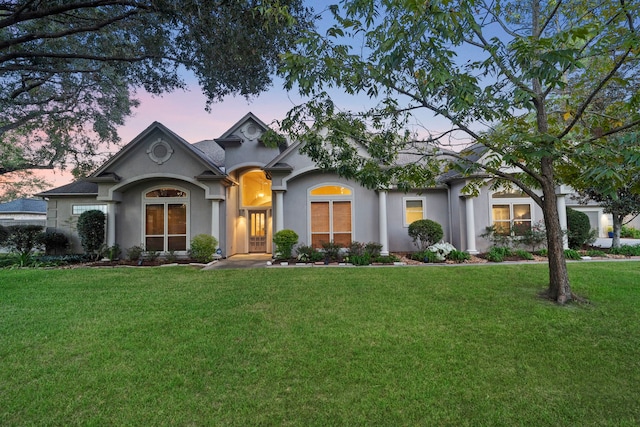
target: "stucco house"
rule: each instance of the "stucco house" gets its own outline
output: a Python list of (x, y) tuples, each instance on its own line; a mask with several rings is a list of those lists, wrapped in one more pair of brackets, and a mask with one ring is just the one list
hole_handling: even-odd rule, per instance
[[(74, 251), (82, 251), (73, 227), (81, 212), (100, 208), (107, 216), (106, 239), (109, 246), (117, 244), (123, 249), (138, 245), (161, 252), (187, 253), (192, 236), (203, 233), (216, 236), (223, 256), (250, 253), (273, 253), (272, 235), (280, 229), (293, 229), (299, 236), (299, 243), (320, 247), (322, 242), (331, 241), (347, 245), (352, 241), (381, 243), (383, 253), (416, 250), (408, 234), (408, 225), (416, 219), (427, 218), (439, 222), (444, 230), (445, 238), (459, 249), (475, 253), (486, 249), (490, 243), (480, 237), (487, 226), (507, 227), (515, 222), (526, 225), (543, 220), (541, 210), (531, 199), (519, 193), (482, 191), (476, 198), (461, 195), (466, 180), (455, 175), (444, 177), (439, 185), (406, 193), (393, 189), (370, 190), (337, 175), (321, 171), (311, 159), (301, 154), (297, 143), (275, 148), (266, 146), (260, 138), (269, 127), (250, 112), (218, 138), (191, 144), (161, 124), (153, 123), (85, 180), (73, 183), (38, 194), (47, 200), (47, 226), (61, 230), (72, 236)], [(566, 191), (560, 189), (559, 206), (564, 209)]]

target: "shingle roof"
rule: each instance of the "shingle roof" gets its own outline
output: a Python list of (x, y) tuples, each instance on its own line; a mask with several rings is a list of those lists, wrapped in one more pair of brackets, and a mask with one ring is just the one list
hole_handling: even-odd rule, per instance
[(0, 212), (5, 213), (46, 213), (47, 205), (46, 201), (42, 200), (34, 199), (21, 198), (8, 202), (4, 203), (0, 203)]
[(39, 196), (45, 197), (51, 195), (98, 195), (98, 184), (87, 181), (81, 180), (82, 181), (77, 181), (43, 192), (36, 194)]

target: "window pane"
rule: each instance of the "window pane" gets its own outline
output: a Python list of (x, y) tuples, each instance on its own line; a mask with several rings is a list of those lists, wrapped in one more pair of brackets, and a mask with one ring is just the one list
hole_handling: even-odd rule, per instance
[(243, 175), (241, 181), (241, 194), (242, 200), (241, 202), (243, 206), (271, 206), (272, 201), (271, 188), (271, 181), (267, 179), (263, 171), (251, 171)]
[(186, 234), (186, 221), (187, 217), (186, 213), (187, 209), (185, 204), (168, 204), (168, 234)]
[(147, 193), (146, 194), (146, 198), (165, 197), (174, 197), (183, 198), (187, 196), (186, 192), (173, 188), (160, 188)]
[(506, 220), (510, 220), (510, 212), (509, 205), (493, 205), (492, 207), (493, 219), (495, 221)]
[(510, 221), (497, 221), (499, 222), (494, 222), (494, 226), (495, 230), (496, 233), (502, 235), (510, 235), (511, 231), (510, 228)]
[(514, 227), (513, 225), (514, 233), (517, 236), (521, 236), (527, 233), (531, 228), (531, 221), (514, 221)]
[(186, 236), (172, 236), (168, 238), (168, 250), (178, 251), (182, 251), (186, 250)]
[(327, 243), (331, 240), (328, 233), (324, 233), (322, 234), (312, 234), (312, 247), (318, 249), (318, 248), (322, 248), (322, 243)]
[(311, 196), (328, 195), (351, 195), (351, 189), (341, 186), (333, 185), (324, 186), (311, 190)]
[(343, 247), (344, 247), (348, 248), (350, 245), (352, 240), (351, 237), (351, 233), (334, 233), (333, 238), (334, 243), (339, 244)]
[(423, 211), (424, 213), (423, 206), (423, 200), (407, 200), (405, 203), (405, 214), (406, 212), (405, 223), (410, 224), (418, 220), (422, 220), (424, 218)]
[(87, 211), (92, 210), (99, 210), (106, 214), (107, 213), (107, 209), (106, 205), (73, 205), (72, 208), (72, 214), (75, 215), (79, 215)]
[(148, 251), (164, 251), (164, 238), (162, 237), (147, 237), (146, 240), (145, 249)]
[(329, 202), (311, 202), (311, 229), (312, 233), (322, 232), (327, 234), (330, 230), (329, 225)]
[(514, 204), (514, 220), (525, 219), (531, 219), (531, 206), (528, 204)]
[(146, 205), (146, 223), (145, 234), (150, 235), (164, 235), (164, 205)]
[(342, 232), (351, 232), (351, 202), (348, 201), (344, 202), (333, 202), (333, 233)]

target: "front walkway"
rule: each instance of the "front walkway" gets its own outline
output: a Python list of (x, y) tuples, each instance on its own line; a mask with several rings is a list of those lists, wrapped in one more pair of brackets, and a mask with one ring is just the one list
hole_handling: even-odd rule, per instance
[(227, 258), (219, 260), (205, 267), (204, 270), (221, 269), (233, 269), (254, 268), (267, 267), (267, 262), (272, 260), (272, 254), (251, 254), (237, 254)]

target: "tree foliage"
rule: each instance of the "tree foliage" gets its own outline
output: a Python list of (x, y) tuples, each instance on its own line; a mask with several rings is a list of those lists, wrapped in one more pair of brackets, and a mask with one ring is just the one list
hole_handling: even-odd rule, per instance
[(141, 88), (154, 95), (185, 87), (184, 69), (194, 73), (210, 104), (228, 95), (238, 94), (247, 97), (258, 94), (271, 84), (271, 76), (279, 62), (279, 54), (289, 48), (309, 21), (301, 0), (278, 0), (218, 2), (199, 0), (172, 1), (166, 0), (78, 0), (58, 1), (13, 0), (0, 3), (0, 175), (25, 169), (63, 167), (72, 164), (75, 173), (81, 175), (92, 167), (91, 160), (101, 152), (106, 144), (120, 141), (116, 130), (138, 104), (134, 94)]
[[(470, 178), (466, 191), (473, 194), (486, 180), (474, 180), (478, 175), (519, 187), (543, 208), (549, 253), (549, 297), (562, 304), (573, 299), (563, 254), (563, 239), (554, 189), (561, 183), (556, 170), (561, 159), (569, 158), (579, 149), (586, 150), (595, 143), (606, 144), (607, 136), (638, 127), (640, 93), (632, 92), (607, 112), (607, 127), (601, 126), (602, 114), (595, 103), (599, 93), (615, 80), (621, 83), (637, 69), (640, 40), (636, 30), (639, 2), (557, 1), (531, 0), (498, 1), (436, 0), (426, 2), (345, 0), (330, 8), (335, 23), (325, 33), (310, 32), (297, 52), (285, 55), (286, 65), (283, 70), (289, 87), (298, 86), (303, 94), (313, 96), (310, 102), (291, 110), (282, 128), (305, 141), (304, 151), (324, 166), (372, 187), (391, 185), (407, 188), (434, 183), (443, 165)], [(367, 94), (376, 104), (361, 111), (341, 111), (330, 95), (331, 88), (339, 88), (350, 94)], [(582, 86), (567, 104), (568, 83), (574, 81)], [(476, 143), (474, 149), (460, 151), (460, 143)], [(447, 122), (446, 127), (429, 127), (429, 122)], [(599, 67), (587, 67), (596, 61)]]

